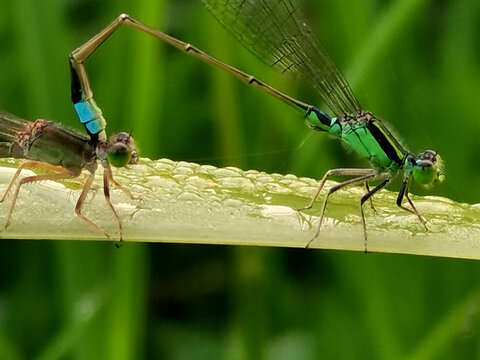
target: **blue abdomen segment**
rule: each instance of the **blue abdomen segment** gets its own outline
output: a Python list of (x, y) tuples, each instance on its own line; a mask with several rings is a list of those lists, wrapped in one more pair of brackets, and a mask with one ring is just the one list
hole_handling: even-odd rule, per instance
[(103, 116), (100, 108), (98, 107), (93, 99), (83, 100), (74, 104), (74, 107), (80, 121), (85, 127), (90, 135), (95, 135), (100, 133), (105, 130), (106, 122)]

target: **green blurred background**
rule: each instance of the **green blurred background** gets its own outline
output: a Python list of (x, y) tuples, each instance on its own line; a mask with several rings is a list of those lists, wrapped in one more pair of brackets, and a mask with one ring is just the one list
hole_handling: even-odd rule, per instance
[[(158, 244), (126, 244), (118, 250), (109, 243), (18, 241), (3, 240), (0, 245), (0, 359), (322, 359), (431, 359), (476, 358), (480, 357), (480, 264), (472, 261), (393, 255), (284, 249)], [(468, 203), (480, 202), (478, 152), (480, 76), (480, 3), (476, 0), (347, 0), (331, 1), (309, 0), (302, 3), (319, 38), (349, 79), (362, 105), (390, 123), (414, 153), (429, 148), (438, 150), (446, 161), (447, 181), (430, 192)], [(171, 159), (320, 178), (328, 168), (366, 165), (324, 134), (313, 133), (303, 123), (303, 117), (285, 105), (184, 54), (127, 27), (119, 31), (86, 62), (96, 99), (108, 120), (108, 131), (132, 130), (144, 157)], [(0, 108), (29, 119), (48, 118), (81, 130), (69, 101), (68, 53), (123, 11), (151, 25), (180, 38), (308, 102), (319, 103), (314, 92), (269, 70), (236, 43), (214, 20), (198, 0), (41, 0), (0, 0)]]

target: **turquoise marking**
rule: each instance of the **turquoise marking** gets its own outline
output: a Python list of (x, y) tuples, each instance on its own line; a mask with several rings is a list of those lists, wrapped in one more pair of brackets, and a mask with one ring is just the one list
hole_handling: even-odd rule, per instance
[(333, 117), (331, 120), (330, 128), (328, 132), (332, 135), (336, 136), (340, 136), (342, 129), (338, 121), (337, 122), (337, 118)]
[(309, 111), (306, 117), (307, 125), (311, 128), (317, 131), (325, 131), (335, 136), (340, 136), (341, 130), (341, 126), (337, 120), (337, 118), (331, 118), (321, 110), (312, 107)]
[(73, 105), (81, 123), (86, 127), (87, 131), (91, 134), (97, 134), (101, 132), (105, 129), (106, 122), (102, 115), (100, 108), (96, 104), (93, 99), (88, 100), (83, 100)]
[(309, 112), (306, 118), (307, 124), (309, 127), (315, 130), (320, 131), (330, 131), (330, 126), (327, 125), (320, 120), (317, 113), (314, 111), (310, 111), (312, 112)]
[(74, 107), (80, 120), (82, 124), (90, 122), (94, 116), (94, 115), (88, 104), (82, 101), (78, 103), (74, 104)]

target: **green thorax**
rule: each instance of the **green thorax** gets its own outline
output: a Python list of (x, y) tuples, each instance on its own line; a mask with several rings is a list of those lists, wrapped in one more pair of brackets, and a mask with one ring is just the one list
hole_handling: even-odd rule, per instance
[(376, 171), (394, 173), (403, 166), (403, 160), (407, 152), (384, 124), (369, 113), (363, 112), (355, 117), (344, 117), (341, 121), (342, 130), (340, 135), (343, 140), (362, 157), (367, 159)]
[(354, 116), (345, 115), (341, 118), (330, 118), (324, 113), (315, 109), (307, 114), (307, 122), (313, 129), (321, 131), (326, 131), (332, 135), (340, 138), (351, 148), (358, 154), (369, 161), (373, 169), (379, 172), (388, 172), (392, 175), (402, 168), (405, 155), (408, 153), (385, 125), (378, 119), (368, 112), (360, 112)]

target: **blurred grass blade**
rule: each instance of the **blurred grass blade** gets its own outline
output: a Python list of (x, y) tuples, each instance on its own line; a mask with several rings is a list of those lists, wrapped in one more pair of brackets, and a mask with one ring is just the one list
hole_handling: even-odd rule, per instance
[(351, 85), (354, 89), (366, 79), (368, 75), (377, 65), (383, 59), (385, 54), (392, 49), (391, 45), (397, 37), (400, 37), (400, 33), (405, 32), (405, 25), (413, 20), (417, 16), (421, 16), (423, 8), (432, 0), (397, 0), (390, 5), (383, 15), (378, 17), (379, 21), (376, 21), (376, 25), (372, 34), (368, 37), (368, 41), (365, 45), (360, 53), (356, 55), (353, 64), (347, 73), (347, 77)]
[(455, 308), (441, 320), (437, 326), (427, 335), (422, 343), (413, 352), (410, 356), (406, 356), (405, 359), (412, 360), (420, 360), (437, 359), (441, 357), (459, 337), (468, 336), (468, 332), (473, 330), (473, 324), (478, 323), (478, 321), (480, 295), (477, 290), (474, 294), (470, 294), (463, 302), (459, 302)]
[(92, 322), (96, 317), (99, 311), (105, 304), (105, 294), (101, 288), (86, 294), (84, 294), (82, 298), (77, 300), (64, 327), (60, 329), (58, 333), (54, 335), (52, 340), (35, 360), (48, 360), (63, 359), (75, 349), (79, 341), (90, 326), (92, 326)]

